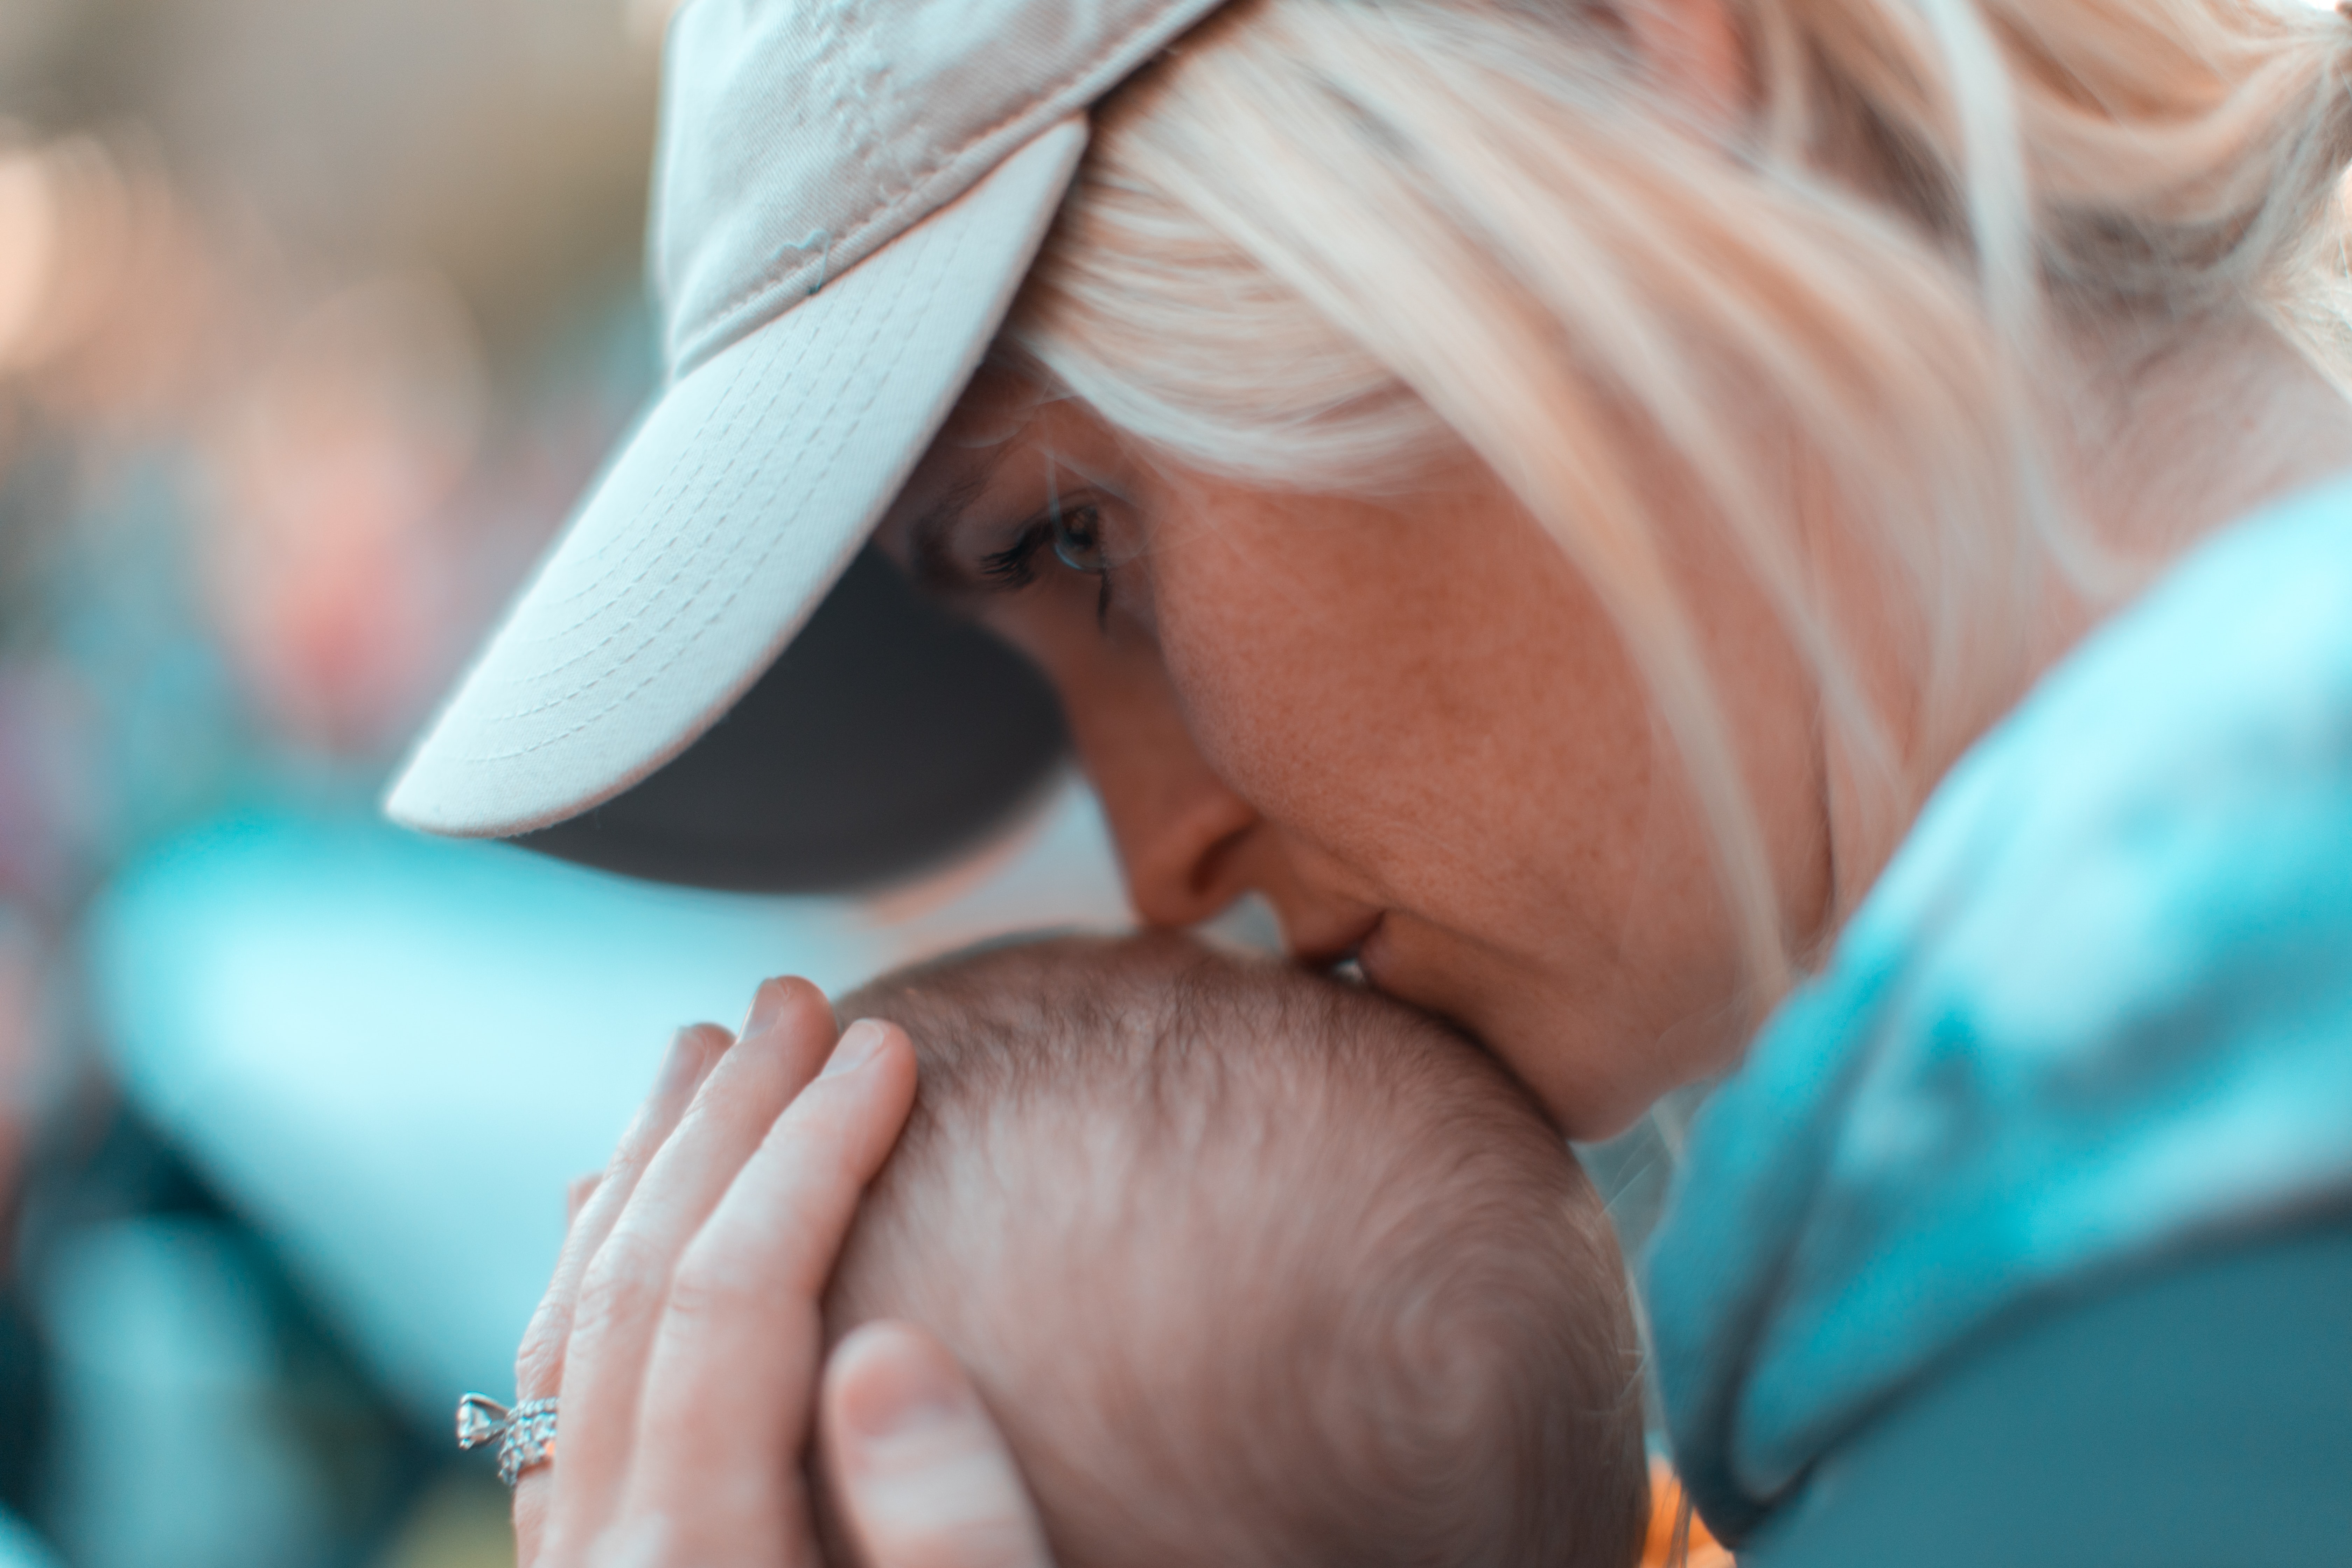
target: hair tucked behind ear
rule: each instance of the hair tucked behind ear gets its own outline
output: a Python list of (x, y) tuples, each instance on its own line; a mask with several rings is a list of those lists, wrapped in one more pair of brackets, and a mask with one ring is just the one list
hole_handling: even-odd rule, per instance
[[(1648, 681), (1710, 830), (1761, 1004), (1788, 984), (1790, 943), (1723, 705), (1678, 585), (1676, 563), (1725, 546), (1738, 552), (1821, 684), (1825, 735), (1877, 852), (1892, 847), (1933, 782), (2025, 681), (2068, 572), (2089, 556), (2054, 495), (2030, 395), (2070, 328), (2126, 316), (2147, 327), (2243, 310), (2260, 315), (2324, 366), (2347, 364), (2338, 177), (2352, 151), (2346, 20), (2293, 0), (1724, 0), (1751, 51), (1754, 110), (1731, 147), (1654, 80), (1621, 11), (1593, 0), (1238, 0), (1102, 108), (1095, 147), (1006, 333), (1009, 344), (1138, 440), (1198, 468), (1302, 489), (1359, 493), (1398, 485), (1466, 446), (1549, 530), (1603, 599)], [(1868, 572), (1904, 667), (1895, 693), (1822, 586), (1828, 550)], [(1678, 491), (1657, 481), (1662, 452), (1688, 478)]]

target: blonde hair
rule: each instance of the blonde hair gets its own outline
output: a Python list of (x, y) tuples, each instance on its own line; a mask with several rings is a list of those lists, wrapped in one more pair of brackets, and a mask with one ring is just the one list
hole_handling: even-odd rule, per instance
[[(1466, 446), (1548, 530), (1603, 601), (1643, 673), (1708, 826), (1759, 1005), (1778, 998), (1797, 962), (1734, 741), (1671, 563), (1695, 548), (1736, 548), (1820, 686), (1824, 737), (1849, 763), (1868, 830), (1890, 847), (1941, 772), (2023, 685), (2057, 584), (2074, 585), (2084, 556), (2036, 442), (2032, 391), (2065, 325), (2121, 317), (2156, 325), (2251, 310), (2331, 372), (2346, 363), (2337, 180), (2352, 153), (2352, 26), (2296, 0), (1725, 0), (1748, 45), (1756, 101), (1732, 154), (1652, 72), (1619, 12), (1601, 0), (1237, 0), (1103, 106), (1087, 164), (1005, 331), (1004, 345), (1143, 445), (1205, 471), (1309, 492), (1377, 492)], [(1910, 662), (1916, 711), (1900, 722), (1874, 691), (1820, 582), (1823, 529), (1863, 560)], [(1659, 500), (1653, 453), (1675, 456), (1706, 504), (1670, 509)]]

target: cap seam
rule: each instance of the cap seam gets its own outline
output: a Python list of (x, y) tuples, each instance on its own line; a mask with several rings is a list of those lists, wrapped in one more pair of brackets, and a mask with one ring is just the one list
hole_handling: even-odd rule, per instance
[[(845, 69), (842, 79), (848, 85), (869, 128), (873, 126), (871, 82), (891, 76), (890, 66), (876, 46), (877, 28), (869, 25), (856, 35), (863, 47), (858, 69)], [(885, 201), (895, 202), (910, 194), (916, 180), (899, 141), (886, 137), (880, 142), (888, 158), (890, 177), (897, 184), (884, 185)], [(840, 0), (840, 10), (845, 14), (862, 9), (870, 22), (872, 7), (856, 0)], [(817, 290), (823, 288), (824, 264), (821, 259)]]
[[(1067, 74), (1052, 90), (1003, 115), (933, 160), (900, 194), (877, 207), (845, 236), (833, 237), (833, 251), (854, 250), (878, 227), (941, 183), (951, 183), (958, 165), (972, 150), (1027, 117), (1042, 115), (1055, 123), (1085, 110), (1066, 102), (1103, 65), (1134, 45), (1137, 36), (1149, 28), (1125, 33)], [(677, 355), (674, 375), (684, 375), (725, 348), (707, 348), (709, 339), (726, 336), (724, 319), (739, 316), (767, 295), (784, 292), (810, 271), (804, 263), (791, 271), (757, 281), (717, 306), (709, 314), (719, 319), (688, 340), (691, 346)], [(933, 210), (943, 208), (965, 192), (961, 190), (938, 203)], [(1019, 144), (1023, 147), (1052, 126), (1047, 123)], [(790, 312), (789, 307), (758, 322), (759, 326)], [(979, 176), (972, 176), (963, 189), (977, 184)], [(749, 333), (735, 333), (735, 342)]]
[[(1013, 115), (971, 138), (919, 176), (918, 184), (906, 189), (842, 237), (834, 237), (833, 252), (854, 249), (902, 208), (918, 201), (929, 188), (955, 172), (951, 166), (972, 148), (1019, 117)], [(795, 307), (788, 307), (732, 335), (730, 341), (707, 347), (708, 340), (730, 337), (722, 322), (698, 331), (689, 351), (680, 354), (674, 375), (686, 375), (755, 330), (781, 319)], [(785, 292), (810, 270), (805, 264), (787, 273), (756, 283), (717, 308), (713, 315), (730, 319), (743, 314), (765, 295)], [(975, 178), (966, 189), (940, 203), (934, 210), (942, 210), (979, 182)], [(871, 257), (860, 257), (857, 266)]]

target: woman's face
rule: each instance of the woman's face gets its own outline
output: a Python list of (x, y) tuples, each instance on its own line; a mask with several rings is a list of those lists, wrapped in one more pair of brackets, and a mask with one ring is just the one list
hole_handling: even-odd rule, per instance
[[(881, 542), (930, 589), (1000, 631), (1041, 664), (1060, 692), (1082, 760), (1103, 801), (1138, 912), (1151, 923), (1191, 924), (1253, 889), (1273, 903), (1296, 956), (1319, 965), (1355, 956), (1375, 987), (1456, 1022), (1501, 1057), (1572, 1136), (1618, 1131), (1666, 1089), (1726, 1064), (1739, 1043), (1736, 947), (1705, 837), (1628, 658), (1597, 604), (1543, 531), (1475, 466), (1387, 503), (1279, 494), (1142, 462), (1080, 404), (1038, 401), (1024, 382), (991, 371), (978, 380), (886, 521)], [(1826, 902), (1827, 853), (1808, 694), (1755, 595), (1702, 563), (1685, 575), (1727, 692), (1791, 916), (1810, 923)]]

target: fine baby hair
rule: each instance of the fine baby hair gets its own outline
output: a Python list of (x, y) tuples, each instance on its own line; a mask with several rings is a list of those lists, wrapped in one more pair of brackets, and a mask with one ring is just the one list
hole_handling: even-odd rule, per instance
[(887, 979), (841, 1003), (843, 1016), (885, 1016), (908, 1029), (922, 1067), (913, 1119), (863, 1206), (825, 1302), (829, 1338), (881, 1317), (926, 1327), (962, 1361), (1014, 1450), (1062, 1568), (1194, 1564), (1627, 1565), (1638, 1554), (1648, 1513), (1638, 1353), (1617, 1247), (1594, 1189), (1525, 1093), (1458, 1035), (1370, 993), (1281, 965), (1231, 958), (1169, 935), (1119, 941), (1062, 939), (991, 950)]

